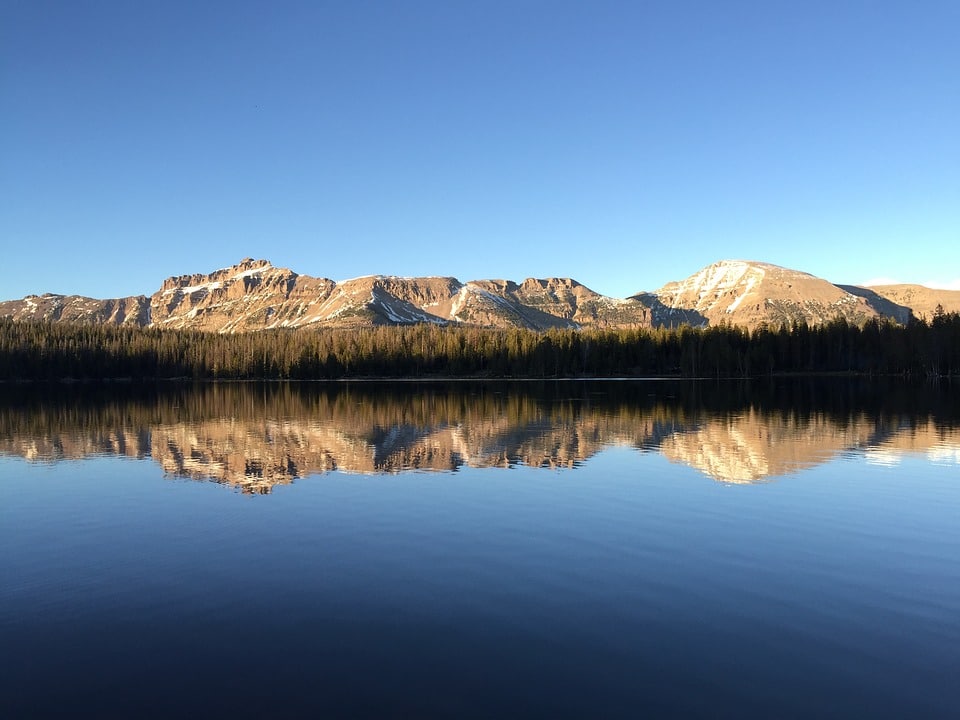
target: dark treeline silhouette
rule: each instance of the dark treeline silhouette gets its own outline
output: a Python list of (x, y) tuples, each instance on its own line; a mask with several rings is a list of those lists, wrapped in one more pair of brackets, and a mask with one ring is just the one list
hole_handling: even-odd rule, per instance
[(621, 376), (752, 377), (782, 373), (840, 372), (879, 375), (942, 376), (960, 374), (960, 314), (938, 311), (931, 321), (918, 320), (904, 326), (882, 320), (854, 326), (841, 319), (825, 325), (748, 329), (730, 326), (600, 330), (552, 330), (545, 332), (423, 325), (342, 330), (328, 329), (278, 330), (224, 335), (191, 331), (0, 320), (0, 379), (35, 380), (120, 378), (143, 379), (179, 378), (208, 379), (331, 379), (371, 377), (602, 377)]

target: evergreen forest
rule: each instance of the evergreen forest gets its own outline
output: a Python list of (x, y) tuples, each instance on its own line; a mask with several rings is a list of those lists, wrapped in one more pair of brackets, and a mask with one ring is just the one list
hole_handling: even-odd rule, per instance
[(731, 326), (630, 329), (601, 329), (536, 331), (436, 325), (384, 326), (361, 329), (317, 329), (275, 330), (235, 334), (216, 334), (197, 331), (45, 322), (20, 322), (0, 318), (0, 380), (171, 379), (211, 380), (474, 377), (479, 378), (634, 377), (654, 376), (746, 378), (781, 374), (834, 373), (936, 377), (960, 374), (960, 314), (938, 311), (931, 320), (916, 320), (905, 326), (881, 320), (855, 326), (842, 320), (812, 327), (805, 324), (751, 330)]

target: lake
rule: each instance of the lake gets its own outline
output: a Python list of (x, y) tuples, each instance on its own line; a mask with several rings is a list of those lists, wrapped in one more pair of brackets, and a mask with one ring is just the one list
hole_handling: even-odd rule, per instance
[(960, 713), (960, 392), (956, 385), (837, 379), (787, 379), (745, 382), (609, 381), (414, 383), (0, 386), (0, 716), (457, 717), (957, 717)]

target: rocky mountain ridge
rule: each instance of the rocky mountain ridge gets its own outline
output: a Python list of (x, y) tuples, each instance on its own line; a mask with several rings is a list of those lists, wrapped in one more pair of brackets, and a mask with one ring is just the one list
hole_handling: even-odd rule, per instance
[(960, 311), (960, 291), (933, 290), (919, 286), (898, 285), (869, 288), (835, 284), (809, 274), (765, 263), (729, 260), (717, 262), (680, 281), (624, 299), (606, 297), (570, 278), (529, 278), (520, 283), (507, 280), (476, 280), (464, 282), (452, 277), (422, 277), (368, 276), (341, 281), (304, 275), (272, 265), (269, 261), (246, 258), (236, 265), (206, 274), (193, 274), (167, 278), (153, 295), (104, 300), (48, 294), (0, 302), (0, 316), (21, 320), (44, 320), (186, 329), (226, 333), (279, 328), (314, 327), (344, 328), (427, 323), (544, 330), (555, 328), (607, 328), (731, 324), (753, 328), (763, 323), (774, 326), (799, 322), (815, 325), (841, 317), (854, 324), (885, 317), (904, 324), (914, 317), (931, 318), (938, 306), (949, 312)]

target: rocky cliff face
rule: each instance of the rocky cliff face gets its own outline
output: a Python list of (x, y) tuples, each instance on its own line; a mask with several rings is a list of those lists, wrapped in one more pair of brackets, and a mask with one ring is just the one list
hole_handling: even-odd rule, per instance
[(151, 325), (160, 327), (183, 328), (221, 332), (232, 332), (279, 327), (293, 327), (308, 323), (311, 317), (316, 316), (333, 291), (335, 284), (332, 280), (300, 276), (290, 270), (274, 267), (265, 260), (245, 259), (235, 266), (206, 274), (186, 275), (167, 279), (150, 299)]
[(507, 280), (475, 280), (464, 283), (452, 277), (421, 277), (367, 276), (339, 282), (303, 275), (249, 257), (236, 265), (209, 273), (168, 278), (151, 297), (140, 296), (109, 300), (57, 295), (26, 296), (23, 300), (0, 302), (0, 316), (21, 320), (45, 320), (190, 329), (227, 333), (277, 328), (316, 327), (362, 327), (421, 323), (462, 324), (500, 328), (517, 327), (538, 330), (593, 327), (604, 328), (730, 324), (754, 328), (765, 323), (773, 327), (802, 321), (814, 325), (841, 318), (854, 325), (883, 316), (904, 324), (914, 317), (932, 318), (938, 304), (947, 312), (960, 311), (960, 291), (941, 291), (908, 284), (870, 288), (834, 284), (808, 274), (760, 262), (722, 261), (709, 266), (682, 281), (669, 283), (655, 292), (640, 293), (626, 300), (606, 297), (569, 278), (526, 279), (520, 284)]
[(528, 278), (519, 285), (510, 281), (498, 280), (474, 281), (467, 286), (474, 296), (472, 308), (468, 298), (459, 308), (456, 317), (459, 321), (484, 324), (485, 313), (492, 314), (499, 308), (510, 308), (522, 318), (522, 324), (535, 329), (546, 329), (553, 327), (650, 327), (652, 321), (649, 307), (637, 299), (622, 300), (603, 296), (570, 278), (554, 278), (542, 279)]
[(440, 324), (457, 323), (503, 328), (518, 327), (541, 330), (557, 327), (608, 326), (650, 326), (651, 312), (641, 301), (609, 299), (570, 279), (527, 280), (521, 286), (510, 281), (484, 280), (462, 283), (453, 277), (423, 277), (367, 276), (339, 282), (296, 274), (261, 260), (245, 259), (235, 266), (206, 275), (188, 275), (167, 279), (150, 300), (150, 323), (155, 326), (229, 332), (286, 327), (318, 326), (349, 327), (410, 324), (428, 322)]

